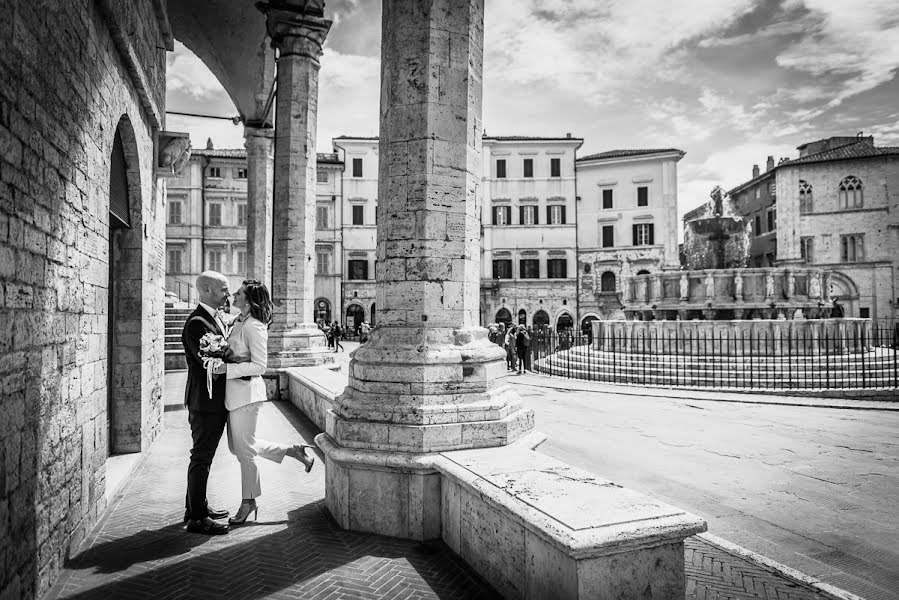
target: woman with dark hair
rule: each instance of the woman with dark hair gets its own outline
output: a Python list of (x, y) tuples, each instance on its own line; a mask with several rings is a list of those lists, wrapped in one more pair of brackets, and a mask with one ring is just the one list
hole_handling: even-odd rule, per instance
[(267, 331), (272, 319), (273, 306), (266, 286), (256, 280), (245, 280), (238, 291), (234, 295), (233, 304), (240, 312), (228, 336), (234, 362), (227, 363), (215, 371), (226, 375), (225, 407), (229, 410), (227, 427), (229, 450), (237, 457), (241, 467), (242, 499), (241, 505), (234, 517), (228, 520), (232, 524), (243, 524), (252, 512), (255, 516), (258, 511), (255, 499), (261, 494), (260, 478), (256, 461), (257, 455), (280, 464), (285, 456), (290, 456), (302, 462), (307, 473), (312, 467), (315, 459), (306, 455), (305, 448), (312, 447), (301, 444), (289, 445), (256, 438), (256, 429), (259, 410), (266, 397), (266, 388), (261, 376), (267, 371)]

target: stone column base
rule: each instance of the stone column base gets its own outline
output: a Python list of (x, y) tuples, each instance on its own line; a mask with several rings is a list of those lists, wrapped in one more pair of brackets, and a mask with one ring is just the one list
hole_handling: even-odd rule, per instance
[(409, 453), (393, 453), (388, 456), (381, 452), (346, 449), (337, 445), (326, 432), (316, 436), (316, 443), (325, 455), (326, 481), (326, 506), (341, 528), (420, 541), (441, 538), (441, 475), (433, 466), (438, 455), (434, 453), (417, 454)]

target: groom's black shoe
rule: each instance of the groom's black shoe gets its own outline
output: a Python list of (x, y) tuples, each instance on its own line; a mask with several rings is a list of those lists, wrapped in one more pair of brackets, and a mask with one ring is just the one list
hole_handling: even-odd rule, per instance
[(196, 520), (189, 520), (187, 526), (187, 531), (197, 533), (208, 535), (221, 535), (229, 533), (229, 526), (226, 524), (219, 523), (208, 517), (207, 518)]
[[(223, 519), (228, 517), (230, 513), (226, 510), (220, 510), (209, 507), (207, 509), (207, 516), (212, 519)], [(191, 520), (191, 516), (189, 510), (186, 509), (184, 515), (184, 522), (187, 522)]]

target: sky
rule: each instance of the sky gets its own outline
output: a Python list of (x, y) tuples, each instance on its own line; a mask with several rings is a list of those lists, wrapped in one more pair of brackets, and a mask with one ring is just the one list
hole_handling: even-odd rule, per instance
[[(706, 201), (715, 184), (727, 190), (750, 179), (753, 163), (764, 169), (767, 156), (795, 158), (799, 144), (835, 135), (875, 135), (875, 145), (899, 145), (899, 0), (554, 0), (486, 0), (485, 14), (483, 122), (489, 135), (563, 136), (567, 133), (585, 139), (578, 156), (615, 149), (677, 147), (687, 154), (678, 164), (679, 215)], [(338, 135), (377, 136), (378, 130), (381, 3), (377, 0), (327, 0), (326, 16), (334, 21), (324, 47), (319, 82), (318, 151), (332, 152), (330, 139)], [(238, 114), (220, 83), (190, 51), (178, 43), (168, 58), (167, 110), (226, 116)], [(242, 128), (225, 121), (168, 116), (166, 129), (190, 132), (194, 147), (204, 147), (209, 136), (217, 148), (244, 146)]]

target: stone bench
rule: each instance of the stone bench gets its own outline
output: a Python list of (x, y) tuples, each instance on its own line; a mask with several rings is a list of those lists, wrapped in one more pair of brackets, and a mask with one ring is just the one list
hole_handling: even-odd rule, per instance
[[(414, 539), (440, 538), (505, 597), (531, 599), (554, 598), (683, 598), (685, 594), (684, 538), (707, 529), (704, 520), (532, 450), (546, 438), (534, 432), (510, 446), (421, 454), (338, 448), (326, 433), (318, 435), (315, 440), (331, 461), (327, 478), (339, 477), (342, 462), (369, 466), (374, 472), (386, 466), (397, 472), (435, 474), (434, 490), (421, 489), (418, 494), (403, 493), (410, 488), (401, 484), (380, 490), (380, 502), (388, 502), (395, 512), (419, 511), (426, 513), (427, 532), (406, 532)], [(288, 368), (291, 401), (323, 430), (332, 403), (346, 385), (346, 376), (320, 367)], [(362, 516), (374, 498), (337, 493), (327, 498), (328, 509), (360, 531), (375, 530)]]

